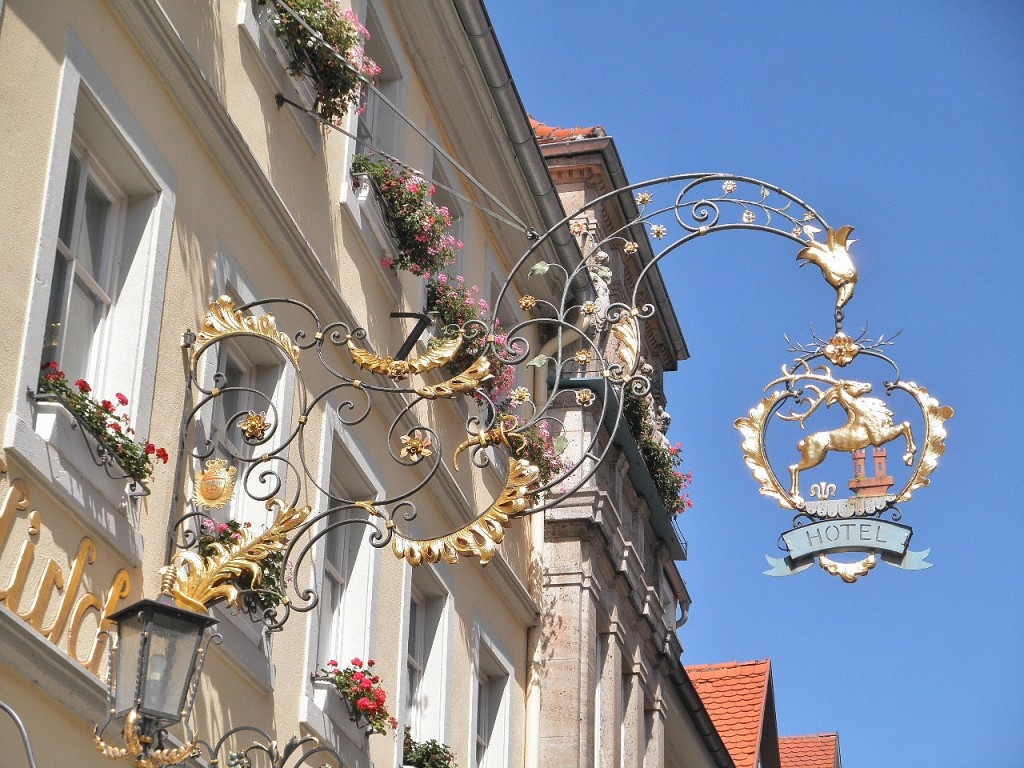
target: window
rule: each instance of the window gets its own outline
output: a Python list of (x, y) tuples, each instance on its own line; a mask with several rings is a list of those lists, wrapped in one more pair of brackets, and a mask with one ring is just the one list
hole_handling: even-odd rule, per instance
[(477, 768), (500, 768), (508, 764), (506, 691), (509, 678), (507, 667), (503, 665), (488, 643), (481, 639), (478, 649), (478, 657), (476, 675), (476, 705), (474, 758)]
[[(210, 433), (216, 447), (215, 456), (228, 460), (238, 471), (236, 482), (239, 489), (228, 506), (217, 515), (222, 519), (235, 519), (258, 526), (265, 526), (272, 522), (264, 500), (273, 490), (270, 484), (260, 479), (262, 465), (252, 463), (255, 455), (274, 451), (291, 427), (289, 402), (286, 398), (286, 364), (282, 353), (275, 346), (260, 339), (240, 337), (218, 342), (216, 370), (224, 376), (221, 394), (214, 403)], [(239, 424), (249, 412), (264, 413), (275, 431), (268, 442), (245, 439)], [(276, 463), (271, 465), (272, 471), (283, 472), (282, 468)], [(251, 471), (247, 481), (246, 473)]]
[(449, 231), (459, 242), (464, 239), (465, 231), (464, 214), (459, 200), (451, 190), (457, 189), (441, 164), (441, 159), (439, 155), (434, 155), (430, 177), (434, 181), (436, 189), (432, 199), (435, 205), (448, 209), (451, 221)]
[[(383, 101), (378, 93), (370, 89), (366, 89), (364, 109), (358, 116), (356, 153), (365, 154), (375, 149), (393, 155), (400, 155), (402, 150), (400, 139), (402, 121), (392, 108)], [(403, 93), (401, 68), (391, 46), (386, 42), (389, 35), (381, 16), (371, 3), (367, 8), (363, 22), (371, 34), (364, 47), (366, 54), (381, 67), (381, 71), (375, 80), (375, 86), (390, 102), (399, 106)]]
[(425, 619), (426, 611), (425, 602), (421, 596), (414, 594), (410, 601), (409, 612), (409, 625), (406, 661), (408, 683), (406, 704), (408, 713), (408, 725), (415, 732), (420, 732), (420, 717), (423, 675), (426, 658), (424, 645), (425, 635)]
[[(371, 556), (364, 544), (368, 532), (364, 525), (356, 523), (330, 529), (321, 540), (323, 569), (319, 614), (320, 620), (317, 648), (317, 662), (321, 665), (334, 658), (344, 665), (353, 657), (367, 658), (370, 654), (367, 635), (368, 599), (366, 584), (370, 581), (366, 572)], [(357, 473), (349, 453), (335, 440), (330, 453), (329, 498), (324, 499), (325, 506), (337, 507), (346, 501), (373, 498), (372, 486)], [(351, 513), (339, 511), (336, 516), (329, 517), (325, 525), (351, 518)], [(359, 565), (359, 578), (354, 578)]]
[(444, 742), (444, 695), (447, 688), (447, 635), (445, 629), (447, 594), (442, 584), (431, 571), (420, 568), (413, 573), (408, 608), (408, 619), (406, 643), (405, 722), (412, 730), (412, 737), (420, 741), (433, 738)]
[[(128, 397), (127, 413), (140, 436), (149, 434), (157, 358), (157, 348), (174, 209), (176, 179), (163, 157), (74, 32), (68, 32), (55, 113), (45, 195), (34, 262), (34, 281), (25, 324), (25, 342), (18, 383), (20, 392), (36, 389), (41, 362), (58, 362), (71, 381), (84, 377), (103, 398), (119, 391)], [(133, 520), (140, 507), (125, 495), (125, 482), (97, 471), (88, 443), (73, 429), (74, 421), (61, 406), (17, 398), (4, 450), (9, 459), (29, 467), (51, 482), (71, 514), (81, 518), (129, 563), (140, 563), (142, 542)]]
[(594, 708), (593, 733), (593, 765), (597, 768), (601, 765), (602, 744), (601, 735), (603, 730), (602, 721), (604, 706), (604, 700), (602, 680), (605, 672), (605, 661), (608, 650), (608, 634), (598, 633), (595, 645), (595, 663), (593, 692)]
[(47, 314), (42, 362), (58, 361), (74, 376), (95, 380), (99, 330), (111, 307), (112, 285), (116, 279), (115, 243), (121, 196), (95, 160), (80, 143), (73, 149), (69, 159), (57, 243), (52, 286)]
[[(83, 88), (78, 95), (71, 145), (64, 174), (60, 211), (51, 263), (40, 357), (40, 363), (57, 362), (72, 380), (85, 377), (96, 391), (116, 390), (129, 393), (130, 402), (141, 393), (141, 350), (136, 351), (141, 331), (147, 330), (148, 319), (141, 310), (149, 309), (152, 291), (164, 289), (145, 280), (151, 267), (160, 189), (134, 154), (124, 146), (122, 137), (112, 133), (107, 118), (89, 91)], [(137, 427), (140, 412), (137, 407), (132, 415)]]

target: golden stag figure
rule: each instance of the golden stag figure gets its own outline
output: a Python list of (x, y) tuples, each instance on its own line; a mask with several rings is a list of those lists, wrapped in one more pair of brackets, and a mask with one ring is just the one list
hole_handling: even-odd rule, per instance
[(849, 380), (836, 380), (826, 365), (813, 370), (823, 372), (815, 374), (805, 361), (801, 361), (790, 371), (783, 366), (784, 376), (771, 383), (769, 387), (782, 383), (791, 385), (797, 382), (817, 381), (829, 385), (829, 389), (823, 390), (813, 384), (803, 383), (803, 387), (816, 393), (807, 411), (802, 414), (779, 415), (782, 420), (799, 422), (802, 429), (806, 419), (824, 402), (827, 408), (837, 403), (847, 412), (847, 422), (839, 428), (813, 433), (796, 444), (801, 457), (798, 462), (789, 466), (791, 478), (790, 496), (799, 497), (799, 472), (821, 465), (829, 451), (850, 452), (872, 446), (880, 446), (902, 436), (906, 439), (907, 450), (903, 457), (905, 464), (911, 465), (917, 450), (909, 421), (894, 425), (893, 414), (881, 399), (863, 396), (873, 389), (870, 384)]

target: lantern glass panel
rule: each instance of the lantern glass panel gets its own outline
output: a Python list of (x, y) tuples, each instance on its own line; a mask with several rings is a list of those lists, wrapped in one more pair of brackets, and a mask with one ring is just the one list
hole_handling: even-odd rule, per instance
[(137, 678), (139, 667), (139, 657), (142, 647), (144, 614), (125, 615), (118, 620), (118, 641), (114, 682), (116, 687), (115, 706), (116, 716), (121, 717), (134, 707), (137, 687)]
[(164, 719), (175, 721), (179, 719), (188, 689), (199, 643), (205, 630), (205, 625), (197, 623), (187, 617), (156, 611), (151, 618), (146, 681), (142, 695), (143, 701), (140, 711)]

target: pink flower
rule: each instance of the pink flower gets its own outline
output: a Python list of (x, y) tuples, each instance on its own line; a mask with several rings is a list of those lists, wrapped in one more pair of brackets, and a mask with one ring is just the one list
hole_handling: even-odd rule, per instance
[(335, 667), (339, 666), (337, 661), (332, 659), (327, 662), (327, 666), (331, 667)]
[(123, 406), (128, 406), (129, 402), (128, 398), (122, 393), (118, 392), (115, 396), (118, 402)]
[(391, 257), (386, 256), (382, 258), (380, 262), (382, 267), (386, 269), (389, 269), (393, 267), (394, 261)]
[(351, 660), (351, 665), (355, 667), (361, 667), (363, 666), (363, 662), (360, 658), (356, 657)]

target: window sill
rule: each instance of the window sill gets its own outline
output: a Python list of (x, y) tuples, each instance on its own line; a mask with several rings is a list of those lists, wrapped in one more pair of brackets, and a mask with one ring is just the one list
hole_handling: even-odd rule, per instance
[(138, 529), (139, 506), (137, 500), (128, 496), (126, 482), (108, 477), (96, 463), (90, 447), (74, 419), (61, 404), (54, 403), (33, 403), (35, 425), (13, 413), (8, 416), (5, 432), (4, 453), (18, 468), (29, 473), (51, 493), (91, 531), (99, 536), (126, 559), (126, 565), (137, 566), (142, 564), (143, 541)]

